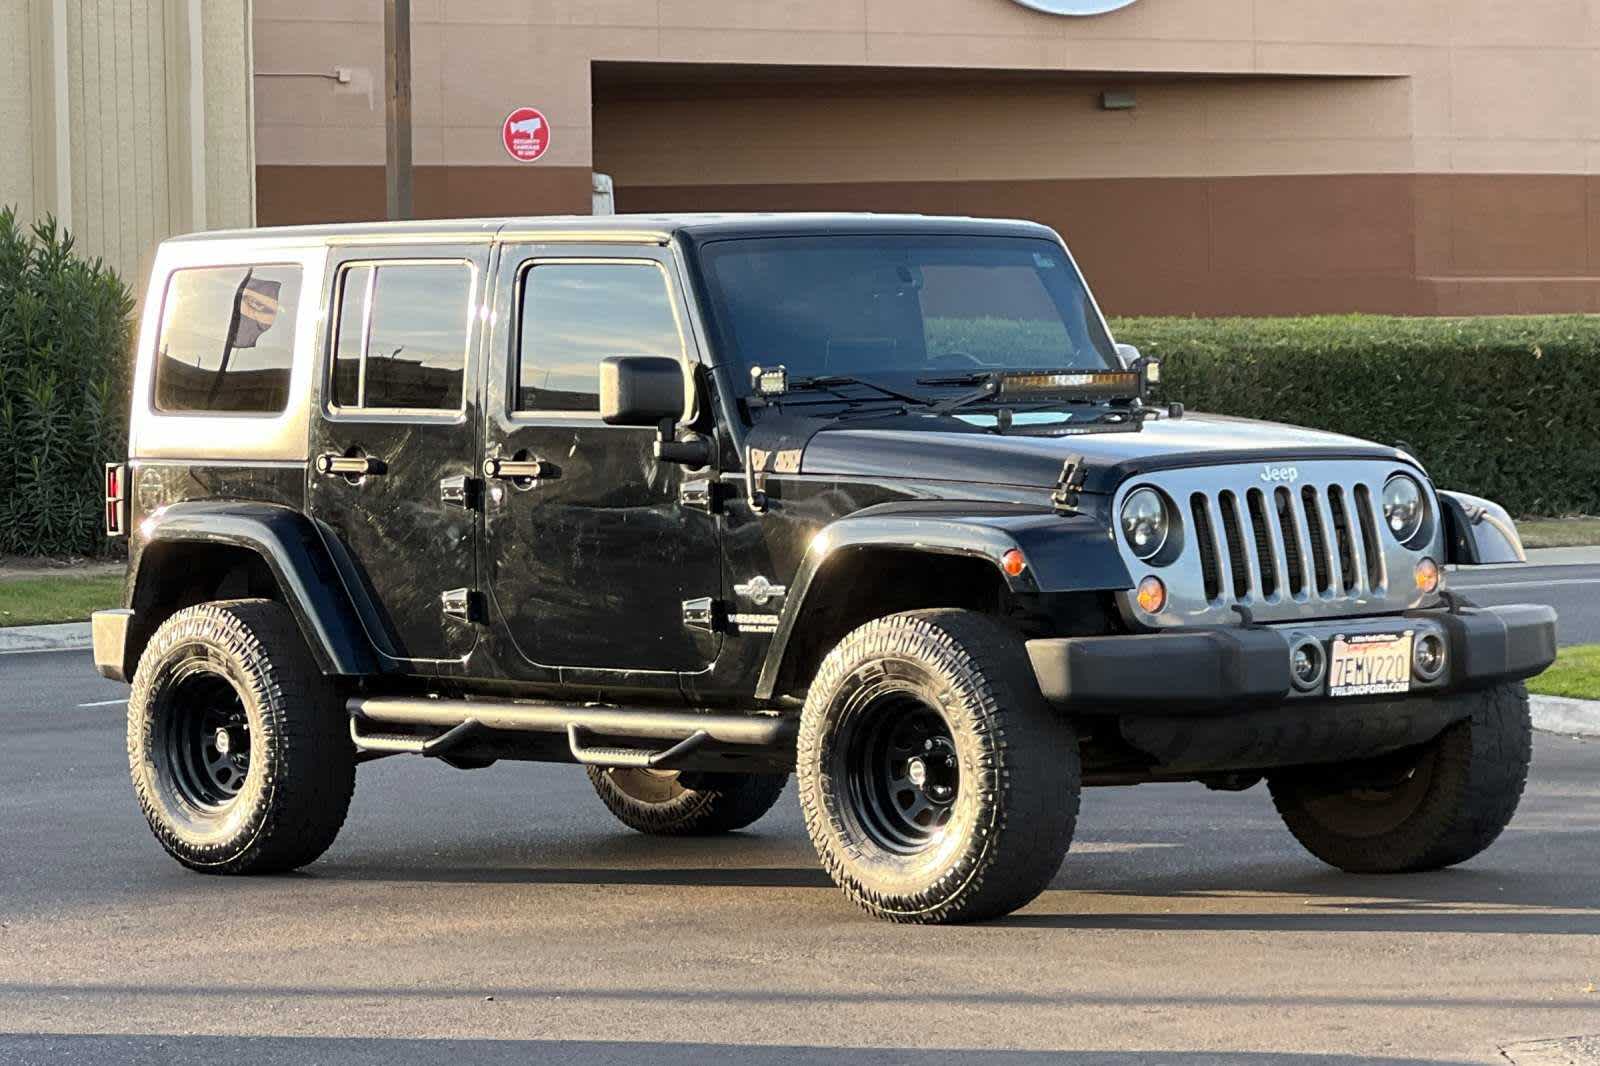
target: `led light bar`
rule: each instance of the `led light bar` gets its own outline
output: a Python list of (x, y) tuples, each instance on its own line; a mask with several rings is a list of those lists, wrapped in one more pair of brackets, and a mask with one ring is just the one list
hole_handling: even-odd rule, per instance
[(1067, 396), (1091, 398), (1137, 398), (1143, 394), (1144, 376), (1136, 371), (1104, 371), (1100, 372), (1037, 373), (1009, 373), (1000, 375), (997, 395), (1010, 397), (1023, 396)]

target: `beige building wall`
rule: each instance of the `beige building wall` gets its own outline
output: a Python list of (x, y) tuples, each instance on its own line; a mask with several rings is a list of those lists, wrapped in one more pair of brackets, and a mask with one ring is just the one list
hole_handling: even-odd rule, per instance
[[(27, 0), (0, 0), (0, 127), (14, 145), (29, 145), (33, 140), (31, 74), (29, 60), (29, 24)], [(34, 176), (32, 151), (0, 151), (0, 206), (15, 206), (24, 220), (33, 218), (33, 188)]]
[(52, 214), (65, 224), (83, 254), (104, 258), (135, 290), (142, 286), (157, 243), (166, 236), (191, 230), (253, 224), (255, 199), (249, 65), (250, 9), (245, 0), (4, 0), (0, 10), (0, 38), (11, 59), (0, 79), (0, 124), (16, 149), (0, 160), (0, 202), (18, 205), (25, 221)]
[[(1108, 16), (1064, 19), (994, 0), (413, 0), (418, 211), (432, 216), (587, 210), (590, 169), (614, 175), (619, 209), (861, 207), (1028, 214), (1059, 226), (1090, 263), (1114, 310), (1600, 310), (1600, 2), (1581, 0), (1144, 0)], [(383, 202), (382, 4), (377, 0), (256, 0), (258, 205), (263, 222), (379, 217)], [(500, 121), (519, 105), (539, 106), (552, 122), (553, 147), (537, 164), (514, 163), (500, 147)], [(1101, 110), (1104, 89), (1133, 89), (1134, 111)], [(314, 75), (350, 69), (348, 84)]]

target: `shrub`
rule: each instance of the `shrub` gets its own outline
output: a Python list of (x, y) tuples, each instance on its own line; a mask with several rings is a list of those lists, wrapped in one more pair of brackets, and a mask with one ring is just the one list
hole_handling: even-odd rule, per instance
[(1441, 488), (1457, 489), (1494, 499), (1518, 515), (1600, 514), (1600, 316), (1440, 319), (1347, 316), (1286, 319), (1125, 319), (1112, 323), (1118, 338), (1164, 360), (1164, 396), (1194, 410), (1265, 419), (1330, 430), (1384, 443), (1405, 442)]
[(133, 300), (118, 276), (98, 259), (89, 262), (75, 254), (72, 239), (50, 219), (25, 229), (12, 208), (0, 209), (0, 554), (94, 554), (104, 549), (102, 466), (124, 455), (126, 402)]

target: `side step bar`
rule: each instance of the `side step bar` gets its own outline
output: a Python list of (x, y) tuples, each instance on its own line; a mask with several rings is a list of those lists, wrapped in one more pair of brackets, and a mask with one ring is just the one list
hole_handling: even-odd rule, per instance
[[(360, 750), (378, 755), (408, 753), (439, 757), (486, 732), (524, 732), (564, 735), (574, 761), (590, 765), (671, 769), (708, 747), (757, 754), (781, 753), (792, 748), (798, 726), (793, 716), (722, 714), (643, 708), (636, 709), (486, 700), (367, 696), (348, 699), (352, 738)], [(364, 733), (359, 726), (364, 723), (445, 729), (445, 733), (429, 738)], [(598, 736), (638, 744), (667, 742), (656, 751), (637, 746), (611, 746), (592, 743)]]
[(657, 768), (669, 767), (700, 748), (710, 736), (702, 729), (667, 749), (655, 753), (622, 747), (588, 747), (583, 742), (581, 726), (573, 723), (568, 725), (567, 733), (571, 754), (580, 764), (611, 767)]

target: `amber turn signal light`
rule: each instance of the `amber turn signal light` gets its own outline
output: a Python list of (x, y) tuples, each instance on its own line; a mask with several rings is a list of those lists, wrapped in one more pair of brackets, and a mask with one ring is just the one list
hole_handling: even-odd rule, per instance
[(1001, 567), (1004, 573), (1011, 577), (1019, 577), (1026, 568), (1027, 564), (1024, 554), (1018, 549), (1013, 548), (1006, 551), (1001, 557)]
[(1146, 577), (1139, 583), (1136, 596), (1139, 607), (1148, 614), (1158, 614), (1167, 606), (1167, 590), (1163, 580), (1152, 575)]
[(1440, 585), (1442, 576), (1438, 564), (1430, 558), (1425, 557), (1418, 562), (1415, 569), (1415, 579), (1418, 590), (1425, 594), (1431, 594), (1437, 591)]

